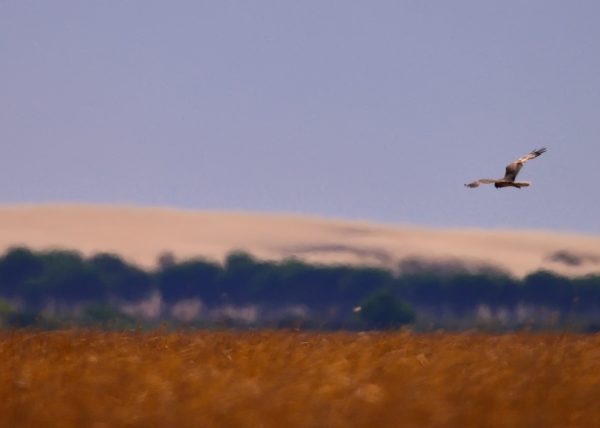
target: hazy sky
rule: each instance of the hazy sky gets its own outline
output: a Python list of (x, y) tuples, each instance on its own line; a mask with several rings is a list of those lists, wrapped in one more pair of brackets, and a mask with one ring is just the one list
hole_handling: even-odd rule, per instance
[[(237, 1), (40, 1), (0, 0), (0, 203), (41, 202), (123, 203), (205, 209), (306, 213), (346, 218), (445, 227), (513, 227), (600, 233), (600, 1)], [(538, 146), (548, 146), (548, 153), (526, 165), (518, 178), (534, 182), (529, 189), (464, 188), (462, 184), (477, 178), (502, 176), (506, 164)]]

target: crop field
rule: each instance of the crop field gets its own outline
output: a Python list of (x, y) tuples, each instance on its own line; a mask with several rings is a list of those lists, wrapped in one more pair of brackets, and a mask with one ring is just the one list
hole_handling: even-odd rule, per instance
[(223, 332), (107, 332), (88, 330), (45, 332), (18, 330), (0, 332), (0, 426), (5, 427), (344, 427), (356, 426), (393, 427), (600, 427), (600, 335), (518, 333), (494, 336), (477, 333), (419, 335), (407, 332), (385, 333), (324, 333), (293, 331)]

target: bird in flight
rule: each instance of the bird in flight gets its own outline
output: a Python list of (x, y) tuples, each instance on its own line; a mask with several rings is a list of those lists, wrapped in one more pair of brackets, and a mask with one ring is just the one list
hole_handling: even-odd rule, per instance
[(506, 166), (505, 176), (500, 179), (480, 179), (464, 185), (470, 188), (477, 188), (481, 184), (494, 184), (495, 188), (514, 187), (520, 189), (528, 186), (532, 183), (523, 181), (515, 181), (516, 178), (523, 165), (530, 160), (534, 159), (544, 153), (547, 149), (543, 147), (532, 151)]

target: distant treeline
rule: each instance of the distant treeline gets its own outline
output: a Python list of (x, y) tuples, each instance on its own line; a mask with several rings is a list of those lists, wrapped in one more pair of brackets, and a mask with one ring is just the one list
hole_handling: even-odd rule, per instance
[(74, 251), (49, 251), (35, 252), (25, 248), (12, 248), (0, 257), (0, 297), (17, 312), (33, 314), (41, 311), (50, 303), (66, 306), (87, 305), (119, 307), (142, 301), (158, 294), (167, 307), (183, 301), (201, 301), (204, 308), (254, 306), (270, 311), (287, 307), (305, 308), (302, 317), (316, 325), (321, 321), (336, 326), (386, 327), (426, 319), (443, 326), (440, 320), (468, 318), (474, 320), (514, 324), (519, 310), (519, 322), (524, 323), (542, 309), (556, 322), (564, 323), (570, 319), (595, 319), (594, 315), (600, 312), (600, 275), (572, 278), (545, 271), (535, 272), (520, 280), (498, 271), (474, 273), (459, 269), (449, 271), (424, 268), (397, 274), (381, 268), (340, 265), (315, 265), (292, 259), (279, 262), (257, 260), (245, 252), (230, 253), (223, 264), (201, 259), (195, 259), (178, 262), (169, 257), (163, 257), (158, 267), (149, 271), (128, 263), (114, 254), (99, 254), (86, 258)]

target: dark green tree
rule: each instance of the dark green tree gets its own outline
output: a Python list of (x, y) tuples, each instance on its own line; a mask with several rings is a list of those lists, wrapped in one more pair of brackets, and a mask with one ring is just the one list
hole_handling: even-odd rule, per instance
[(361, 305), (360, 316), (361, 320), (370, 328), (394, 328), (402, 325), (412, 323), (415, 319), (415, 313), (411, 306), (398, 298), (388, 290), (379, 290), (364, 300)]
[(165, 301), (172, 303), (185, 299), (198, 298), (209, 304), (216, 302), (220, 294), (220, 290), (218, 281), (223, 269), (217, 264), (203, 260), (190, 260), (180, 263), (165, 267), (158, 274), (158, 287)]
[(524, 278), (524, 300), (530, 303), (540, 305), (547, 305), (565, 311), (571, 307), (575, 295), (572, 283), (570, 279), (548, 271), (537, 271)]
[(94, 256), (89, 260), (89, 264), (99, 275), (102, 282), (107, 288), (107, 292), (112, 296), (128, 301), (138, 301), (148, 297), (155, 288), (153, 275), (135, 266), (126, 263), (117, 255), (105, 253), (101, 253)]
[(42, 274), (44, 267), (42, 261), (39, 256), (26, 248), (16, 247), (8, 250), (2, 259), (0, 259), (0, 294), (7, 297), (12, 297), (23, 292), (23, 287), (27, 280)]
[(70, 251), (50, 251), (40, 256), (43, 266), (42, 274), (27, 280), (24, 286), (24, 296), (30, 304), (38, 305), (49, 299), (57, 300), (70, 303), (99, 300), (105, 299), (107, 290), (98, 272), (84, 260), (79, 253)]

